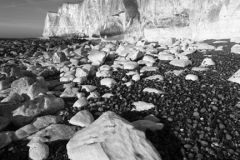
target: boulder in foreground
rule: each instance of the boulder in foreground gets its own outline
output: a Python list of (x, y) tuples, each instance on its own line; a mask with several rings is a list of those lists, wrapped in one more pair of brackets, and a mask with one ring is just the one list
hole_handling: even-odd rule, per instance
[(109, 111), (105, 113), (89, 126), (77, 132), (70, 140), (67, 145), (67, 149), (68, 157), (72, 160), (91, 160), (95, 159), (102, 160), (155, 160), (161, 160), (161, 156), (159, 154), (150, 142), (146, 138), (144, 132), (138, 130), (133, 127), (129, 122), (122, 118), (118, 116), (114, 113)]

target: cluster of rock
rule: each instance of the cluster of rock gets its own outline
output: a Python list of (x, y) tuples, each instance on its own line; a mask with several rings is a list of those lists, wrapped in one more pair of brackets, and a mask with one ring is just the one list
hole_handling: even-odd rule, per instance
[[(127, 75), (133, 78), (124, 85), (131, 86), (134, 81), (145, 80), (150, 80), (164, 81), (164, 75), (157, 74), (143, 79), (142, 77), (145, 72), (156, 71), (160, 69), (154, 65), (157, 62), (168, 61), (170, 65), (183, 68), (183, 69), (170, 71), (169, 73), (178, 76), (184, 73), (184, 68), (190, 67), (195, 71), (203, 72), (209, 69), (209, 67), (215, 65), (214, 59), (208, 57), (203, 60), (200, 66), (192, 66), (192, 61), (187, 55), (193, 54), (198, 51), (203, 53), (207, 50), (218, 50), (217, 48), (203, 43), (197, 43), (188, 39), (177, 40), (169, 45), (159, 44), (154, 42), (150, 43), (143, 40), (133, 44), (127, 42), (123, 42), (119, 45), (116, 41), (93, 44), (88, 42), (80, 44), (77, 43), (70, 46), (61, 46), (58, 48), (48, 48), (48, 51), (34, 53), (33, 57), (28, 58), (36, 63), (33, 64), (23, 61), (21, 66), (7, 65), (3, 64), (0, 71), (0, 94), (1, 98), (0, 109), (0, 129), (3, 129), (11, 123), (20, 128), (15, 131), (6, 131), (0, 132), (0, 148), (4, 147), (13, 141), (25, 139), (30, 140), (29, 147), (29, 157), (34, 160), (46, 159), (48, 156), (49, 149), (45, 142), (50, 142), (58, 140), (70, 140), (67, 145), (68, 155), (71, 160), (83, 159), (87, 160), (100, 158), (108, 160), (113, 159), (161, 159), (160, 155), (144, 135), (145, 129), (156, 130), (161, 130), (164, 126), (157, 118), (152, 115), (147, 116), (142, 120), (135, 121), (131, 123), (118, 116), (112, 112), (107, 112), (103, 114), (95, 121), (90, 111), (84, 110), (84, 106), (88, 105), (88, 100), (92, 98), (95, 99), (101, 97), (108, 98), (114, 95), (107, 93), (101, 95), (96, 90), (97, 86), (86, 85), (89, 79), (93, 76), (101, 78), (100, 84), (110, 88), (118, 84), (112, 77), (113, 72), (120, 70), (127, 70)], [(72, 106), (82, 109), (69, 120), (69, 125), (61, 124), (62, 118), (61, 111), (65, 106), (64, 98), (78, 98)], [(136, 107), (132, 110), (142, 111), (156, 108), (153, 104), (142, 101), (132, 103)], [(158, 94), (166, 94), (162, 91), (154, 88), (143, 88), (143, 92)], [(60, 79), (47, 81), (44, 78), (55, 74), (60, 71)], [(186, 80), (199, 81), (198, 75), (189, 74), (185, 78)], [(238, 73), (228, 80), (239, 82)], [(112, 65), (103, 64), (108, 60), (114, 61)], [(87, 98), (84, 92), (88, 92), (89, 96)], [(81, 89), (74, 84), (79, 84)], [(79, 130), (78, 126), (85, 129)], [(237, 76), (238, 80), (234, 80)]]

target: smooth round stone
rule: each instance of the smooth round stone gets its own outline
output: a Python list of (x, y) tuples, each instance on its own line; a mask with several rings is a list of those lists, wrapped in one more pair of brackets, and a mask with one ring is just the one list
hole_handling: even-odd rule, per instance
[(189, 153), (188, 156), (189, 159), (193, 159), (194, 158), (194, 154), (193, 153)]
[(114, 79), (110, 78), (105, 78), (101, 80), (100, 83), (102, 85), (106, 86), (110, 88), (117, 84), (117, 83)]
[(206, 110), (207, 109), (203, 108), (199, 111), (202, 113), (206, 112)]
[(148, 110), (156, 107), (155, 106), (155, 105), (151, 103), (148, 103), (143, 101), (139, 101), (137, 102), (133, 102), (133, 105), (136, 107), (131, 110), (141, 111)]
[(199, 117), (199, 113), (198, 112), (194, 112), (193, 115), (195, 117)]
[(132, 76), (132, 80), (137, 81), (139, 81), (141, 79), (139, 74), (136, 74)]
[(226, 127), (224, 125), (220, 123), (219, 126), (220, 129), (224, 129)]
[(185, 144), (184, 147), (187, 149), (191, 149), (193, 147), (189, 144)]
[(198, 77), (197, 76), (192, 74), (188, 74), (185, 78), (187, 80), (197, 81), (198, 79)]
[(233, 138), (228, 134), (226, 134), (226, 138), (227, 140), (231, 140)]
[(218, 109), (216, 106), (212, 106), (213, 111), (217, 111)]
[(167, 120), (171, 122), (173, 121), (173, 118), (172, 117), (168, 117), (168, 119)]
[(145, 132), (147, 128), (148, 129), (149, 129), (153, 131), (160, 130), (162, 130), (164, 126), (165, 125), (161, 123), (157, 123), (147, 120), (140, 120), (132, 122), (132, 125), (137, 129)]
[(197, 158), (201, 160), (202, 159), (205, 157), (201, 154), (199, 152), (196, 156)]

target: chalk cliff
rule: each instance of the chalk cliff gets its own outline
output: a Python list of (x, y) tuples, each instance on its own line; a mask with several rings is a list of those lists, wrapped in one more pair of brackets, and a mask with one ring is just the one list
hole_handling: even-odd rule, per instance
[(143, 37), (149, 40), (156, 40), (160, 38), (173, 37), (181, 38), (182, 37), (188, 37), (196, 40), (229, 38), (233, 37), (240, 36), (240, 0), (85, 0), (74, 3), (65, 3), (59, 8), (57, 13), (48, 12), (46, 17), (43, 35), (44, 37), (53, 36), (60, 36), (72, 34), (92, 36), (93, 35), (109, 36), (118, 35), (124, 35), (124, 37), (134, 37), (137, 39)]

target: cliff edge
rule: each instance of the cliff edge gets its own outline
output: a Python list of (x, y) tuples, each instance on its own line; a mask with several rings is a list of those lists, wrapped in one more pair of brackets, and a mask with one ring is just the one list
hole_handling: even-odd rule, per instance
[(220, 39), (240, 36), (240, 0), (85, 0), (74, 3), (65, 3), (61, 6), (59, 8), (57, 13), (48, 12), (46, 17), (43, 35), (44, 37), (55, 36), (73, 35), (100, 36), (107, 36), (124, 35), (124, 37), (132, 37), (136, 39), (141, 38), (145, 38), (152, 41), (156, 41), (160, 38), (172, 37), (181, 38), (181, 37), (190, 38), (197, 40), (210, 39)]

